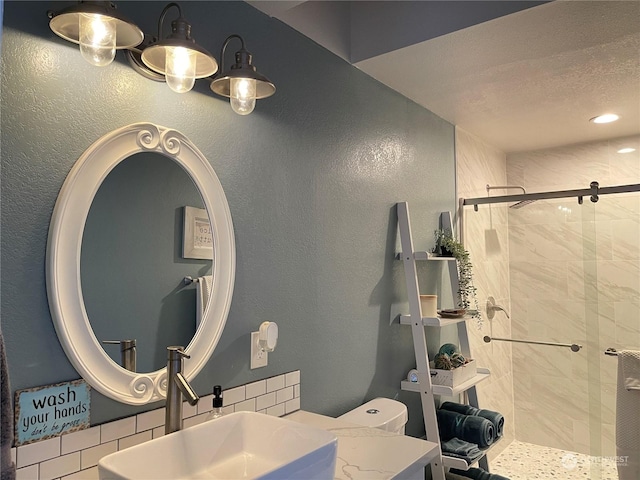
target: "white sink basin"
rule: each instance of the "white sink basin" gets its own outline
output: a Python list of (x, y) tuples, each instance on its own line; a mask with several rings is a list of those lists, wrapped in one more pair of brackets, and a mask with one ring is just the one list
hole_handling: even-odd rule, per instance
[(296, 422), (253, 412), (236, 412), (103, 457), (98, 464), (100, 480), (123, 480), (240, 479), (333, 479), (335, 472), (337, 437), (330, 432)]

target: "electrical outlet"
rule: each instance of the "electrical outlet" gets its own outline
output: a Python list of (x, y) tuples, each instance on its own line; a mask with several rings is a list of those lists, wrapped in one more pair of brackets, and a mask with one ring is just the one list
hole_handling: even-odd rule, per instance
[(250, 369), (254, 369), (262, 367), (267, 366), (268, 362), (268, 353), (261, 348), (259, 344), (259, 332), (251, 332), (251, 354)]

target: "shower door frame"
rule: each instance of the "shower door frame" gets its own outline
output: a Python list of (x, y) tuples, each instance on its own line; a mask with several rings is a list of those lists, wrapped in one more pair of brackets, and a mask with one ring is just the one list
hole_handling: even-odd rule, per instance
[(458, 226), (459, 240), (464, 246), (464, 207), (472, 204), (476, 212), (478, 209), (478, 205), (484, 204), (529, 202), (546, 199), (558, 199), (563, 198), (576, 197), (579, 204), (582, 204), (584, 196), (589, 196), (590, 201), (594, 203), (598, 202), (600, 195), (640, 192), (640, 184), (634, 184), (605, 187), (600, 187), (598, 182), (592, 181), (588, 189), (579, 189), (520, 194), (489, 197), (463, 198), (459, 198), (458, 221)]

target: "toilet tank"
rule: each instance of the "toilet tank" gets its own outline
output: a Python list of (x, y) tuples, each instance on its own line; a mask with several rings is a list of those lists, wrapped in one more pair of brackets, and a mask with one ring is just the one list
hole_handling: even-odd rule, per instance
[(374, 428), (378, 428), (383, 430), (400, 434), (404, 434), (406, 425), (408, 418), (407, 408), (403, 403), (387, 398), (376, 398), (338, 417), (340, 419), (352, 423)]

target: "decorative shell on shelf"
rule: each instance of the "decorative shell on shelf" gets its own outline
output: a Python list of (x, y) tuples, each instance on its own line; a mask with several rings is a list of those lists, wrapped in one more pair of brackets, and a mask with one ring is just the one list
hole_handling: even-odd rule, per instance
[(436, 369), (447, 370), (452, 370), (453, 366), (450, 358), (448, 354), (444, 353), (440, 353), (435, 356), (434, 360), (434, 364)]
[(446, 343), (441, 346), (438, 353), (434, 359), (434, 365), (436, 369), (447, 370), (452, 370), (464, 365), (469, 362), (458, 350), (457, 346), (450, 343)]

